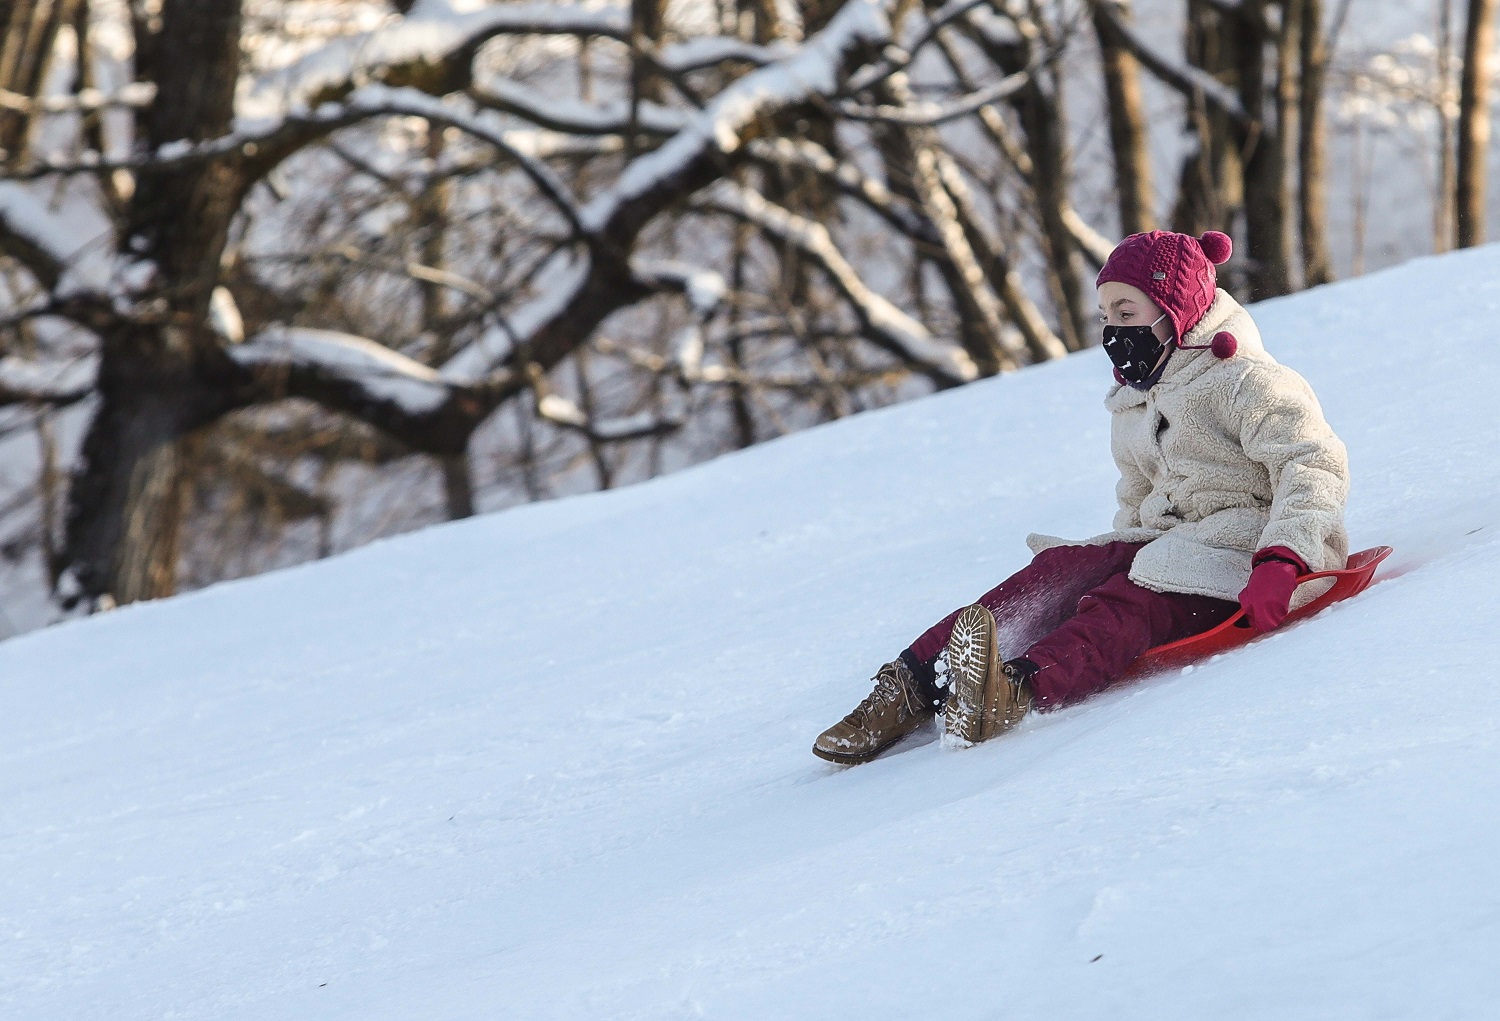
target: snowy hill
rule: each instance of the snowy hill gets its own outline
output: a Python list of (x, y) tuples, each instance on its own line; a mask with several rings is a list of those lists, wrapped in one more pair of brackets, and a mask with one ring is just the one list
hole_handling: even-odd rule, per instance
[(930, 623), (1024, 563), (1026, 531), (1084, 535), (1106, 528), (1114, 500), (1102, 397), (1108, 364), (1099, 351), (780, 440), (644, 486), (517, 510), (393, 540), (326, 562), (40, 632), (0, 647), (0, 1018), (42, 1019), (944, 1018), (1475, 1018), (1492, 1016), (1500, 991), (1500, 460), (1494, 416), (1500, 393), (1500, 247), (1421, 262), (1255, 308), (1268, 348), (1310, 378), (1351, 452), (1353, 548), (1388, 542), (1398, 550), (1373, 590), (1319, 618), (1187, 673), (1159, 676), (1067, 711), (1029, 718), (1017, 734), (960, 754), (926, 738), (868, 766), (840, 770), (810, 756), (811, 739), (863, 697), (871, 671)]

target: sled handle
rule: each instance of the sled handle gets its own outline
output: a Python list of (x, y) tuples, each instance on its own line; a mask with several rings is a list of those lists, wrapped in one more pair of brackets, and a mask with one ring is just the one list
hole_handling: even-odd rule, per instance
[[(1363, 550), (1349, 556), (1345, 568), (1313, 572), (1300, 576), (1296, 583), (1299, 588), (1304, 583), (1326, 579), (1335, 579), (1335, 585), (1326, 593), (1288, 616), (1288, 621), (1310, 615), (1334, 602), (1360, 593), (1372, 583), (1375, 569), (1394, 552), (1392, 547), (1383, 545)], [(1248, 613), (1241, 608), (1226, 622), (1229, 627), (1249, 628)]]

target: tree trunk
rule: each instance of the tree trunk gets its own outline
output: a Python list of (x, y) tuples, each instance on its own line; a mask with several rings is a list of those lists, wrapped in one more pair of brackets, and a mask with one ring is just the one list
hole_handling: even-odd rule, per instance
[[(243, 190), (242, 174), (232, 162), (215, 162), (164, 172), (142, 173), (121, 233), (122, 251), (156, 268), (152, 294), (138, 296), (138, 306), (152, 309), (150, 320), (122, 320), (100, 332), (99, 407), (87, 433), (71, 489), (67, 528), (67, 560), (84, 596), (126, 602), (168, 594), (174, 590), (184, 495), (191, 466), (184, 437), (231, 409), (238, 375), (207, 324), (208, 308), (231, 222)], [(240, 57), (240, 0), (164, 0), (159, 44), (174, 57), (158, 65), (158, 97), (143, 118), (152, 147), (181, 139), (200, 140), (221, 136), (231, 124)]]
[(439, 460), (444, 479), (445, 501), (448, 520), (458, 520), (473, 516), (475, 512), (474, 496), (468, 455), (465, 451), (442, 456)]
[[(824, 29), (843, 4), (845, 0), (795, 0), (801, 13), (804, 37), (810, 36)], [(893, 19), (893, 23), (899, 24), (899, 19)]]
[[(744, 343), (741, 333), (744, 311), (743, 302), (731, 302), (729, 317), (729, 337), (727, 348), (732, 368), (737, 372), (730, 385), (730, 406), (734, 430), (734, 444), (737, 450), (747, 448), (757, 441), (755, 423), (751, 406), (751, 394), (744, 381), (745, 376)], [(747, 267), (752, 234), (747, 224), (736, 220), (733, 230), (733, 248), (730, 286), (734, 294), (746, 293), (748, 281)]]
[[(1120, 232), (1125, 235), (1153, 230), (1156, 224), (1148, 135), (1137, 60), (1122, 45), (1116, 32), (1102, 14), (1096, 11), (1093, 18), (1100, 49), (1107, 103), (1110, 136), (1115, 170)], [(1128, 1), (1119, 0), (1121, 17), (1129, 17)]]
[(1322, 0), (1300, 0), (1301, 11), (1299, 116), (1298, 121), (1298, 160), (1299, 174), (1298, 207), (1304, 286), (1311, 287), (1328, 283), (1333, 279), (1332, 262), (1327, 241), (1327, 181), (1326, 126), (1323, 109), (1323, 96), (1327, 64), (1326, 41), (1322, 23), (1323, 13)]
[(1453, 48), (1452, 17), (1453, 0), (1440, 0), (1437, 31), (1437, 70), (1439, 85), (1436, 114), (1438, 118), (1437, 179), (1433, 218), (1433, 251), (1438, 254), (1450, 250), (1454, 239), (1455, 141), (1451, 101)]
[[(762, 168), (761, 194), (770, 201), (816, 221), (831, 225), (839, 220), (840, 213), (836, 191), (829, 186), (822, 175), (794, 165), (771, 165)], [(750, 29), (748, 41), (763, 45), (796, 40), (800, 33), (796, 10), (790, 8), (790, 0), (739, 0), (742, 26)], [(811, 307), (814, 267), (795, 244), (773, 239), (769, 244), (776, 253), (782, 272), (781, 292), (790, 304), (799, 308)], [(833, 119), (825, 114), (809, 110), (802, 113), (795, 130), (798, 135), (814, 142), (836, 157), (839, 152), (839, 141)]]
[[(438, 178), (429, 181), (411, 205), (411, 222), (418, 236), (419, 261), (427, 268), (440, 271), (447, 270), (448, 226), (452, 186), (449, 179)], [(441, 364), (451, 357), (451, 331), (445, 327), (447, 289), (436, 281), (425, 280), (418, 283), (421, 298), (419, 330), (432, 342), (427, 358), (433, 364)], [(444, 136), (442, 127), (429, 124), (427, 129), (426, 154), (430, 166), (439, 167), (444, 153)]]
[(800, 5), (790, 0), (757, 0), (755, 10), (757, 21), (757, 34), (770, 39), (793, 43), (801, 42), (804, 37), (803, 14)]
[[(1039, 362), (1067, 355), (1068, 349), (1054, 333), (1040, 310), (1025, 290), (1003, 227), (993, 239), (983, 227), (984, 219), (975, 208), (971, 195), (952, 159), (945, 160), (944, 180), (953, 182), (948, 187), (990, 283), (1011, 320), (1018, 329), (1033, 362)], [(1000, 112), (992, 105), (978, 110), (979, 122), (992, 143), (1022, 178), (1026, 188), (1034, 190), (1035, 167), (1031, 157), (1009, 131)], [(975, 91), (978, 87), (970, 80), (947, 32), (940, 32), (936, 43), (944, 54), (951, 73), (966, 91)], [(917, 263), (915, 278), (920, 284), (921, 263)], [(997, 205), (1003, 200), (998, 193), (993, 198)], [(925, 294), (920, 304), (925, 308)]]
[(1494, 44), (1494, 19), (1497, 0), (1469, 0), (1464, 47), (1464, 60), (1461, 82), (1456, 187), (1456, 247), (1471, 247), (1482, 243), (1485, 237), (1486, 159), (1490, 130), (1488, 99)]
[(1297, 178), (1293, 170), (1298, 167), (1301, 139), (1300, 127), (1301, 91), (1299, 87), (1303, 5), (1303, 0), (1280, 0), (1280, 30), (1275, 39), (1276, 51), (1274, 96), (1276, 132), (1280, 150), (1281, 173), (1280, 177), (1281, 205), (1287, 218), (1287, 260), (1289, 288), (1295, 285), (1296, 254), (1294, 250), (1301, 247), (1294, 236), (1295, 230), (1292, 217), (1298, 208)]
[(660, 101), (660, 84), (643, 55), (660, 38), (663, 20), (662, 0), (631, 0), (631, 26), (629, 44), (630, 48), (631, 82), (629, 123), (625, 139), (627, 159), (633, 159), (637, 152), (640, 140), (638, 129), (640, 104), (650, 101)]
[(1265, 52), (1269, 39), (1263, 34), (1264, 4), (1246, 0), (1247, 7), (1236, 10), (1238, 18), (1226, 24), (1226, 40), (1236, 53), (1241, 102), (1254, 120), (1249, 126), (1236, 131), (1242, 159), (1248, 269), (1246, 280), (1251, 301), (1286, 294), (1291, 290), (1290, 206), (1286, 187), (1286, 168), (1279, 130), (1267, 116)]
[[(142, 173), (131, 205), (124, 241), (127, 251), (156, 262), (164, 298), (176, 314), (202, 321), (219, 275), (219, 262), (243, 186), (243, 175), (232, 161), (220, 161), (163, 172)], [(146, 115), (146, 143), (154, 148), (182, 140), (203, 141), (226, 134), (231, 125), (240, 58), (241, 0), (164, 0), (159, 45), (174, 57), (158, 66), (158, 95)]]
[(66, 538), (67, 562), (84, 596), (120, 604), (174, 593), (192, 443), (187, 434), (214, 417), (194, 370), (167, 352), (182, 348), (150, 328), (126, 324), (120, 335), (103, 338), (111, 350), (129, 347), (155, 349), (156, 357), (104, 358), (100, 366), (99, 405), (83, 442), (79, 468), (70, 487)]

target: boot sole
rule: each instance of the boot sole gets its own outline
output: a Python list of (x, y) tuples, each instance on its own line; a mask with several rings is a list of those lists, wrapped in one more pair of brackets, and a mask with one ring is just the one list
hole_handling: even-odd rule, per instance
[(904, 733), (873, 750), (861, 753), (841, 753), (825, 750), (814, 744), (812, 751), (814, 755), (826, 761), (841, 765), (856, 765), (871, 761), (898, 745), (907, 737), (919, 727), (913, 727), (911, 731)]
[(859, 754), (840, 755), (840, 754), (823, 750), (815, 746), (812, 750), (814, 755), (828, 762), (840, 765), (855, 765), (869, 762), (898, 743), (900, 739), (899, 739), (870, 752)]
[(949, 695), (942, 714), (943, 744), (947, 747), (969, 747), (981, 740), (986, 684), (996, 666), (995, 622), (990, 610), (980, 605), (965, 607), (956, 620), (947, 648), (947, 658), (949, 673)]

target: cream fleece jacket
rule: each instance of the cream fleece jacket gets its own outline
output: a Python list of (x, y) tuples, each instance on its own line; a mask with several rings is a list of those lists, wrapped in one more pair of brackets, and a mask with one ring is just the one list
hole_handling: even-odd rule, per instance
[[(1345, 567), (1349, 543), (1342, 518), (1348, 490), (1347, 452), (1327, 423), (1312, 389), (1302, 377), (1267, 354), (1250, 314), (1221, 288), (1209, 310), (1183, 341), (1188, 345), (1207, 344), (1220, 331), (1232, 332), (1239, 345), (1234, 357), (1220, 360), (1207, 350), (1175, 350), (1160, 381), (1146, 392), (1116, 384), (1104, 401), (1112, 416), (1111, 452), (1120, 471), (1114, 531), (1082, 541), (1035, 534), (1026, 540), (1034, 553), (1057, 545), (1102, 544), (1119, 540), (1149, 543), (1137, 554), (1129, 578), (1153, 591), (1191, 593), (1235, 601), (1249, 579), (1254, 552), (1279, 545), (1296, 552), (1313, 571)], [(1292, 608), (1307, 602), (1327, 585), (1301, 585)]]

